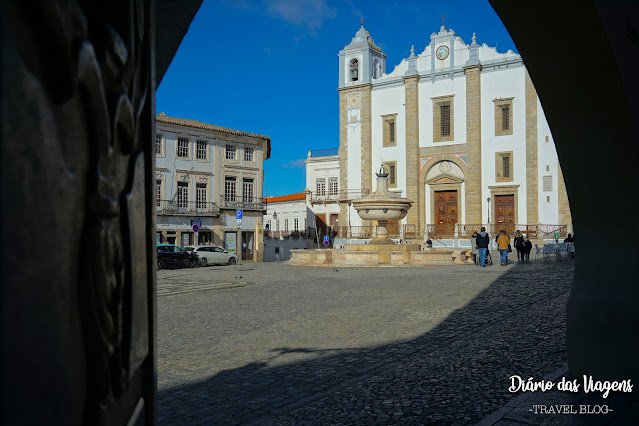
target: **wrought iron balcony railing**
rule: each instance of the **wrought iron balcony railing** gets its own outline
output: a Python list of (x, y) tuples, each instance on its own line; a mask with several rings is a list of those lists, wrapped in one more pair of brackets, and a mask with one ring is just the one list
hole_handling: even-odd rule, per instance
[[(555, 233), (559, 234), (558, 238), (562, 239), (567, 237), (568, 225), (526, 224), (496, 223), (486, 224), (426, 224), (419, 226), (412, 224), (400, 224), (390, 223), (386, 225), (389, 238), (396, 238), (413, 239), (428, 236), (432, 238), (449, 238), (470, 239), (474, 232), (479, 232), (483, 226), (493, 240), (503, 228), (512, 238), (516, 231), (520, 231), (523, 236), (531, 239), (544, 238), (554, 238)], [(371, 238), (375, 236), (375, 226), (339, 226), (338, 236), (342, 238)]]
[(211, 202), (189, 201), (163, 200), (156, 200), (156, 211), (158, 215), (165, 215), (208, 216), (219, 216), (220, 209), (218, 205)]
[(449, 224), (445, 224), (426, 224), (426, 231), (429, 237), (439, 238), (446, 237), (453, 237), (455, 233), (455, 223)]
[(311, 202), (323, 202), (332, 201), (336, 202), (341, 201), (346, 201), (350, 200), (364, 197), (370, 194), (368, 189), (350, 189), (343, 191), (331, 191), (315, 192), (311, 193)]
[(222, 209), (232, 209), (255, 210), (262, 211), (266, 209), (266, 203), (263, 198), (259, 197), (248, 197), (236, 196), (232, 197), (227, 195), (220, 195), (220, 205)]
[(555, 233), (559, 234), (559, 238), (563, 238), (567, 235), (568, 225), (526, 224), (502, 223), (492, 223), (490, 224), (457, 224), (457, 229), (455, 229), (455, 224), (430, 224), (426, 225), (426, 233), (433, 236), (449, 237), (470, 238), (474, 232), (479, 232), (483, 226), (489, 234), (494, 237), (502, 230), (506, 231), (508, 235), (513, 236), (517, 230), (525, 237), (536, 239), (537, 238), (552, 238)]
[(567, 225), (541, 225), (541, 229), (539, 229), (539, 234), (546, 238), (553, 238), (556, 233), (560, 239), (566, 237), (568, 232)]

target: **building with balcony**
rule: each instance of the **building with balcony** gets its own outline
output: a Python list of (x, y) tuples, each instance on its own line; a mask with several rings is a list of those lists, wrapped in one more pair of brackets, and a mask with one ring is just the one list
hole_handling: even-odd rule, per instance
[(324, 227), (325, 224), (329, 226), (339, 226), (339, 208), (338, 204), (339, 192), (339, 157), (337, 148), (308, 151), (307, 158), (305, 161), (306, 169), (306, 191), (309, 195), (308, 200), (313, 211), (317, 216), (317, 222), (319, 228)]
[(294, 249), (317, 248), (324, 245), (323, 238), (328, 234), (331, 247), (336, 236), (348, 234), (349, 215), (344, 225), (340, 226), (339, 218), (340, 206), (343, 205), (352, 210), (352, 214), (357, 215), (350, 202), (353, 199), (368, 195), (368, 190), (357, 189), (347, 190), (339, 190), (339, 157), (337, 148), (308, 151), (306, 161), (306, 188), (303, 192), (278, 196), (266, 197), (268, 208), (264, 217), (265, 235), (265, 261), (289, 260), (291, 256), (290, 250)]
[[(309, 206), (317, 218), (318, 228), (321, 232), (323, 227), (328, 227), (336, 233), (340, 226), (347, 226), (351, 224), (351, 216), (358, 216), (351, 205), (351, 200), (363, 197), (369, 194), (369, 188), (341, 188), (340, 183), (340, 161), (338, 148), (332, 148), (308, 151), (306, 161), (306, 191)], [(346, 209), (346, 214), (340, 223), (340, 209)]]
[[(193, 120), (166, 116), (162, 113), (156, 116), (156, 179), (157, 241), (185, 246), (195, 244), (216, 244), (232, 252), (241, 253), (244, 260), (263, 261), (263, 231), (262, 220), (265, 209), (262, 192), (264, 176), (263, 162), (270, 157), (271, 141), (267, 136), (226, 128)], [(243, 210), (242, 220), (235, 219), (237, 210)]]

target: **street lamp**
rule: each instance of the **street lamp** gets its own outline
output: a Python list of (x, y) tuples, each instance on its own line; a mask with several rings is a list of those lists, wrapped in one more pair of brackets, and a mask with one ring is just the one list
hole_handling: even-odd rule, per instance
[(351, 236), (351, 225), (350, 214), (351, 202), (349, 199), (348, 204), (348, 228), (347, 237), (350, 238)]
[(488, 218), (487, 223), (490, 224), (490, 199), (491, 201), (490, 197), (487, 197), (488, 209)]

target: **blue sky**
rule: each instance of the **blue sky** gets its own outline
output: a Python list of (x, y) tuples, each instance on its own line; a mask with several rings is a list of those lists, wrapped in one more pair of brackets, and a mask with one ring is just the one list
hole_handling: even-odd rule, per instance
[(517, 50), (500, 20), (486, 0), (417, 1), (345, 0), (204, 0), (202, 5), (158, 89), (156, 96), (156, 113), (197, 120), (222, 126), (269, 136), (272, 142), (271, 158), (265, 162), (265, 195), (279, 195), (300, 192), (305, 188), (304, 160), (308, 150), (339, 147), (338, 90), (338, 52), (348, 44), (360, 26), (360, 15), (375, 42), (387, 54), (387, 72), (391, 72), (402, 59), (409, 56), (412, 44), (419, 55), (428, 44), (432, 33), (437, 32), (442, 24), (442, 13), (446, 16), (445, 25), (470, 44), (473, 31), (477, 33), (478, 42), (498, 47), (498, 51)]

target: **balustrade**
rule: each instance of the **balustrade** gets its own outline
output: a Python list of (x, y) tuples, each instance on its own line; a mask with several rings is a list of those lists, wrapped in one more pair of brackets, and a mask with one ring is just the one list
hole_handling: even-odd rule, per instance
[(156, 211), (158, 215), (172, 215), (215, 216), (219, 216), (220, 208), (217, 204), (210, 202), (190, 201), (158, 200), (156, 203)]
[(220, 204), (221, 208), (228, 209), (258, 210), (266, 210), (266, 203), (263, 198), (259, 197), (243, 197), (239, 196), (231, 197), (227, 195), (220, 195)]
[(337, 191), (324, 191), (319, 193), (315, 192), (311, 193), (311, 202), (340, 201), (346, 201), (350, 200), (364, 197), (369, 194), (369, 189), (349, 189), (351, 190)]

